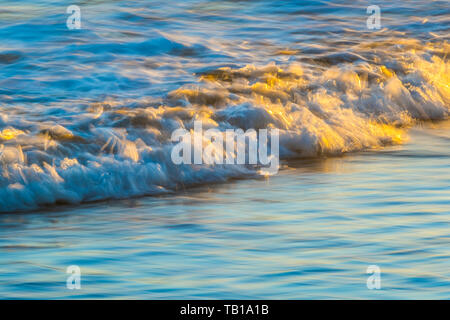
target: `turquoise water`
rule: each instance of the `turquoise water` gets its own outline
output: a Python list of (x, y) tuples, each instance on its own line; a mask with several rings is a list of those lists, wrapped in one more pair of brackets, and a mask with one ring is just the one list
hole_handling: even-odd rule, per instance
[[(0, 298), (431, 298), (450, 298), (449, 249), (449, 158), (450, 72), (449, 51), (450, 12), (448, 1), (376, 1), (381, 9), (381, 29), (367, 29), (367, 1), (225, 1), (203, 0), (177, 1), (80, 1), (81, 30), (69, 30), (66, 24), (68, 0), (0, 1)], [(195, 121), (215, 130), (279, 129), (281, 165), (278, 175), (268, 177), (252, 165), (176, 165), (171, 158), (171, 134), (178, 129), (192, 130)], [(78, 265), (82, 271), (82, 290), (66, 290), (67, 266)], [(381, 267), (382, 290), (368, 290), (366, 269), (370, 264)]]
[[(190, 298), (237, 299), (309, 299), (313, 298), (394, 299), (450, 299), (450, 173), (449, 168), (450, 122), (433, 127), (413, 130), (411, 142), (403, 146), (338, 158), (294, 162), (278, 175), (267, 180), (243, 180), (190, 190), (176, 195), (96, 204), (24, 214), (4, 214), (0, 216), (0, 296), (4, 298), (127, 298), (176, 299)], [(75, 264), (81, 267), (81, 290), (66, 290), (66, 267)], [(368, 265), (378, 265), (381, 269), (381, 290), (369, 290), (366, 286)]]

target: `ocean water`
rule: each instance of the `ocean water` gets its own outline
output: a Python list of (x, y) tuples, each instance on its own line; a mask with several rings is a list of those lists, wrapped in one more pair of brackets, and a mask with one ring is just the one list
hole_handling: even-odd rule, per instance
[[(450, 218), (449, 134), (450, 90), (449, 54), (450, 8), (448, 1), (376, 1), (381, 10), (381, 29), (370, 30), (366, 26), (368, 1), (80, 1), (81, 29), (72, 31), (66, 26), (68, 1), (0, 1), (0, 296), (7, 298), (105, 298), (450, 298), (449, 226)], [(280, 129), (280, 174), (268, 178), (252, 165), (175, 165), (171, 160), (171, 133), (178, 128), (192, 129), (195, 121), (202, 121), (205, 128), (228, 129)], [(82, 291), (65, 289), (66, 267), (75, 264), (83, 269)], [(382, 269), (382, 290), (367, 290), (365, 269), (374, 264)]]
[[(413, 129), (409, 144), (341, 157), (316, 160), (296, 160), (274, 177), (238, 180), (229, 183), (194, 188), (171, 196), (149, 197), (59, 208), (23, 214), (11, 213), (0, 215), (0, 298), (60, 298), (220, 299), (450, 299), (450, 122)], [(81, 269), (81, 290), (66, 289), (66, 267), (77, 264)], [(381, 269), (381, 290), (369, 290), (366, 285), (367, 278), (366, 269), (375, 264)]]

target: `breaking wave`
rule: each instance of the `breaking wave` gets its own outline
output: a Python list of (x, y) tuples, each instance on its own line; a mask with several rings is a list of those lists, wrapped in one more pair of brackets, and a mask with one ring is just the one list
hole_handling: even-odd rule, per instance
[(394, 38), (389, 40), (374, 42), (362, 42), (351, 52), (318, 55), (312, 59), (298, 59), (285, 64), (247, 65), (240, 68), (225, 67), (196, 73), (197, 83), (182, 86), (161, 98), (118, 99), (78, 105), (71, 103), (54, 105), (38, 112), (32, 108), (6, 105), (1, 105), (0, 128), (0, 211), (28, 210), (59, 203), (75, 204), (80, 202), (123, 198), (172, 192), (192, 185), (226, 181), (227, 179), (259, 175), (257, 168), (243, 165), (174, 165), (171, 160), (171, 133), (178, 128), (192, 129), (194, 121), (202, 120), (204, 128), (216, 128), (223, 131), (232, 128), (253, 129), (276, 128), (280, 129), (280, 155), (282, 159), (329, 156), (401, 143), (407, 139), (407, 129), (419, 121), (447, 119), (450, 111), (450, 65), (447, 57), (450, 47), (446, 41), (423, 42), (419, 40)]

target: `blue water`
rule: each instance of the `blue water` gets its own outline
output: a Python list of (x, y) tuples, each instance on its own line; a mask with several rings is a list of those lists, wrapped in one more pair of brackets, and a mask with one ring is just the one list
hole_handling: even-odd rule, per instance
[[(154, 96), (159, 97), (183, 84), (197, 81), (194, 73), (226, 66), (242, 67), (248, 64), (266, 64), (271, 61), (280, 62), (314, 59), (322, 55), (349, 51), (362, 40), (370, 39), (375, 42), (396, 35), (401, 38), (432, 40), (431, 32), (448, 40), (450, 8), (447, 1), (376, 1), (382, 10), (382, 32), (372, 32), (366, 28), (366, 7), (373, 3), (369, 1), (143, 1), (80, 1), (82, 29), (70, 31), (66, 26), (68, 1), (7, 1), (1, 0), (0, 25), (2, 59), (0, 98), (12, 103), (48, 103), (58, 101), (97, 101), (107, 98), (121, 99)], [(278, 53), (286, 49), (299, 51), (300, 55), (288, 56)]]
[[(450, 298), (450, 190), (449, 161), (450, 68), (449, 55), (450, 7), (448, 1), (165, 1), (80, 1), (81, 30), (69, 30), (66, 25), (68, 1), (0, 1), (0, 297), (5, 298), (376, 298)], [(279, 128), (281, 164), (278, 176), (261, 176), (256, 167), (240, 165), (178, 166), (171, 161), (171, 133), (178, 128), (191, 129), (195, 120), (219, 130)], [(82, 271), (82, 290), (65, 289), (68, 265), (79, 265)], [(368, 265), (381, 267), (382, 290), (369, 290), (366, 286)], [(366, 8), (373, 3), (381, 7), (381, 29), (368, 30)]]
[[(336, 299), (450, 299), (450, 173), (449, 169), (450, 123), (414, 130), (412, 137), (415, 142), (381, 151), (316, 161), (300, 161), (291, 163), (291, 168), (268, 180), (244, 180), (213, 186), (196, 188), (174, 196), (138, 199), (61, 208), (26, 214), (11, 213), (0, 215), (0, 296), (4, 298), (71, 298), (218, 299)], [(81, 268), (81, 290), (66, 290), (66, 267), (76, 264)], [(366, 286), (368, 265), (378, 265), (381, 270), (381, 290), (369, 290)]]

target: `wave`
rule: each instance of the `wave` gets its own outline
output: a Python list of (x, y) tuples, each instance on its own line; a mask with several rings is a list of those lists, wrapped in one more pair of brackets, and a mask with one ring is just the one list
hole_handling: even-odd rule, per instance
[(401, 143), (407, 140), (407, 129), (419, 121), (447, 119), (450, 111), (449, 64), (447, 57), (450, 47), (447, 42), (437, 41), (426, 43), (412, 39), (391, 39), (377, 42), (363, 42), (352, 52), (317, 56), (313, 58), (298, 57), (297, 61), (285, 64), (249, 65), (239, 68), (224, 67), (198, 73), (198, 83), (180, 87), (162, 98), (144, 98), (137, 100), (115, 101), (111, 100), (81, 105), (60, 105), (37, 110), (18, 106), (1, 105), (0, 128), (0, 212), (28, 210), (60, 203), (78, 204), (82, 202), (166, 193), (197, 184), (211, 183), (260, 174), (256, 167), (245, 165), (174, 165), (171, 160), (171, 133), (178, 128), (192, 129), (194, 121), (202, 120), (204, 128), (216, 128), (223, 131), (230, 128), (253, 129), (278, 128), (280, 133), (280, 158), (329, 156)]

